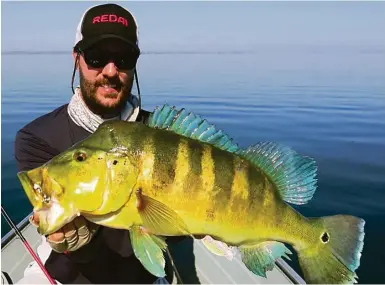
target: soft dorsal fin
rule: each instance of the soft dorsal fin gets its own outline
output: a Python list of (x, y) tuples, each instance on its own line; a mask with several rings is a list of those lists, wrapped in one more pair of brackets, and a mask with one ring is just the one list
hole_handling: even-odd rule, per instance
[(237, 154), (246, 159), (264, 171), (276, 186), (282, 199), (287, 202), (298, 205), (306, 204), (314, 195), (316, 188), (317, 179), (315, 178), (317, 173), (317, 167), (315, 161), (311, 158), (300, 154), (296, 152), (289, 147), (270, 142), (262, 142), (243, 150), (239, 151)]
[(147, 124), (151, 127), (161, 129), (169, 130), (186, 137), (198, 140), (199, 141), (208, 143), (223, 150), (230, 152), (235, 152), (240, 149), (236, 143), (226, 134), (220, 130), (217, 130), (214, 125), (211, 125), (205, 120), (191, 112), (189, 113), (183, 108), (180, 110), (175, 109), (175, 107), (171, 107), (167, 104), (166, 104), (160, 108), (156, 107), (153, 113), (149, 117)]

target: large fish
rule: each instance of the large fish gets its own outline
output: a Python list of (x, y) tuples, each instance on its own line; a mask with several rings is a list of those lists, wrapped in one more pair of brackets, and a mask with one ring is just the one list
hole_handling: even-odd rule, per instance
[(356, 270), (359, 266), (364, 236), (364, 220), (348, 215), (308, 218), (295, 211), (289, 204), (301, 205), (307, 203), (312, 197), (316, 188), (316, 165), (313, 159), (299, 154), (290, 148), (273, 143), (261, 143), (242, 149), (225, 134), (196, 115), (166, 105), (153, 111), (147, 124), (118, 121), (105, 122), (90, 136), (38, 168), (25, 172), (19, 172), (18, 176), (28, 197), (39, 217), (38, 231), (42, 234), (50, 234), (80, 215), (97, 224), (109, 227), (129, 230), (135, 254), (149, 272), (160, 277), (164, 276), (164, 252), (166, 248), (165, 237), (183, 235), (197, 237), (210, 237), (204, 244), (212, 251), (220, 250), (221, 246), (213, 246), (213, 241), (225, 248), (237, 248), (246, 267), (257, 275), (266, 276), (266, 270), (272, 270), (276, 259), (291, 253), (284, 243), (292, 245), (296, 252), (307, 283), (347, 283), (356, 282)]

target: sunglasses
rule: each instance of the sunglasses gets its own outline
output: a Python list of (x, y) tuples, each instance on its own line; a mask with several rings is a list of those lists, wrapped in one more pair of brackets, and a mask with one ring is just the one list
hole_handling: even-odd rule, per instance
[(139, 53), (134, 50), (130, 50), (122, 52), (115, 52), (117, 53), (109, 52), (102, 52), (101, 50), (93, 49), (91, 50), (81, 51), (86, 64), (92, 68), (102, 68), (107, 65), (110, 61), (114, 62), (117, 68), (123, 70), (130, 70), (135, 68), (137, 61), (139, 57)]

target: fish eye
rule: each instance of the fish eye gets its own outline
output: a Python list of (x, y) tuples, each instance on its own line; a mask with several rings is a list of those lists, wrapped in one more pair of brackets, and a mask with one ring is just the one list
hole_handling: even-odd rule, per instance
[(76, 152), (74, 155), (74, 159), (79, 162), (82, 162), (86, 160), (86, 154), (83, 152)]

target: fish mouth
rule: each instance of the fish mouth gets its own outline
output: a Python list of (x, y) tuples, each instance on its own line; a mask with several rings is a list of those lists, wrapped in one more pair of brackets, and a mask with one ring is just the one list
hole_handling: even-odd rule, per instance
[(28, 173), (27, 171), (21, 171), (23, 172), (18, 172), (17, 175), (21, 183), (25, 193), (27, 196), (30, 202), (34, 208), (42, 201), (42, 197), (39, 192), (43, 193), (42, 192), (42, 188), (35, 187), (40, 184), (35, 183), (29, 178)]
[(77, 215), (71, 207), (73, 205), (62, 205), (59, 201), (57, 195), (53, 195), (55, 189), (57, 194), (61, 194), (63, 191), (62, 187), (54, 180), (48, 177), (47, 170), (40, 168), (27, 171), (18, 172), (17, 175), (28, 198), (33, 207), (33, 212), (39, 216), (38, 233), (46, 235), (55, 232), (74, 219)]

